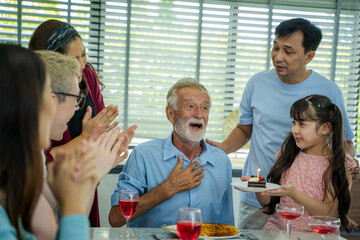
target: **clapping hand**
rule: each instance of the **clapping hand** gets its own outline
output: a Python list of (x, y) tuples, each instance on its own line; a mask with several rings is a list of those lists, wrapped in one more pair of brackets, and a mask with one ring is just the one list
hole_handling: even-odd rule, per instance
[[(120, 128), (116, 128), (108, 131), (101, 134), (101, 124), (97, 127), (96, 127), (90, 139), (96, 147), (97, 151), (96, 156), (97, 168), (100, 179), (104, 177), (112, 168), (116, 166), (122, 161), (127, 158), (128, 154), (127, 148), (132, 139), (134, 135), (135, 130), (138, 126), (134, 125), (129, 128), (121, 133), (120, 132)], [(77, 168), (80, 169), (83, 167), (84, 162), (80, 161), (77, 164)]]
[(127, 152), (128, 147), (132, 140), (134, 136), (137, 125), (133, 125), (126, 130), (122, 132), (118, 135), (117, 141), (120, 142), (121, 142), (121, 147), (120, 145), (119, 153), (117, 156), (117, 158), (113, 165), (113, 167), (114, 167), (124, 160), (128, 157), (128, 150)]
[[(99, 178), (97, 169), (97, 165), (95, 157), (96, 155), (96, 147), (87, 141), (83, 141), (79, 146), (71, 151), (61, 152), (57, 154), (53, 163), (47, 164), (48, 172), (47, 181), (60, 205), (61, 215), (64, 216), (72, 214), (86, 214), (88, 202), (88, 197), (94, 190), (94, 182), (98, 182)], [(84, 163), (81, 169), (76, 168), (78, 160)]]
[(98, 163), (98, 167), (99, 175), (103, 177), (114, 167), (121, 161), (125, 159), (128, 155), (127, 150), (127, 145), (125, 149), (122, 143), (127, 141), (127, 134), (119, 137), (119, 133), (120, 129), (118, 127), (100, 135), (96, 140), (95, 143), (98, 149), (98, 153), (96, 158)]
[(81, 137), (82, 135), (85, 139), (89, 139), (93, 132), (95, 128), (99, 126), (100, 123), (102, 127), (101, 132), (105, 132), (109, 131), (114, 128), (120, 123), (117, 121), (112, 124), (110, 123), (119, 115), (118, 106), (109, 105), (109, 106), (105, 108), (96, 115), (96, 116), (92, 118), (91, 119), (92, 111), (91, 107), (88, 107), (82, 121), (82, 130)]

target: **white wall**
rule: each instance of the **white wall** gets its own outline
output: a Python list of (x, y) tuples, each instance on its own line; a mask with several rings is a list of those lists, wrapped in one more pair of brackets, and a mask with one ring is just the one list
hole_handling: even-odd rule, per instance
[(101, 181), (98, 187), (99, 208), (100, 214), (100, 222), (102, 227), (110, 227), (110, 225), (108, 219), (108, 214), (111, 207), (111, 196), (115, 188), (117, 182), (118, 176), (118, 174), (107, 174)]

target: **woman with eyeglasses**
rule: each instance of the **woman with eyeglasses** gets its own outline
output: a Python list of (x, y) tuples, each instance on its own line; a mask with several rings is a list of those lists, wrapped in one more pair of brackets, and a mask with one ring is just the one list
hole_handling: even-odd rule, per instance
[[(55, 113), (55, 106), (52, 99), (50, 82), (42, 62), (32, 51), (13, 45), (0, 44), (0, 70), (1, 76), (0, 103), (2, 107), (0, 115), (0, 239), (35, 239), (31, 223), (31, 219), (40, 196), (43, 184), (43, 170), (41, 154), (41, 150), (49, 146), (51, 124)], [(86, 217), (86, 197), (89, 193), (94, 191), (94, 185), (98, 180), (98, 173), (95, 160), (96, 150), (89, 142), (84, 142), (79, 147), (67, 152), (57, 153), (55, 162), (48, 165), (48, 182), (60, 206), (59, 217), (60, 215), (57, 239), (89, 239), (89, 232), (88, 221)], [(79, 162), (86, 163), (83, 169), (77, 169), (76, 166)], [(82, 179), (73, 177), (81, 175)]]
[[(87, 62), (87, 57), (84, 45), (78, 32), (70, 24), (55, 20), (48, 20), (41, 24), (34, 32), (30, 40), (29, 49), (36, 50), (41, 50), (45, 49), (55, 51), (70, 57), (74, 57), (79, 61), (81, 69), (81, 73), (79, 77), (79, 84), (81, 91), (86, 97), (81, 103), (80, 108), (71, 119), (68, 124), (69, 129), (65, 132), (62, 140), (57, 142), (53, 141), (53, 147), (45, 151), (47, 162), (53, 161), (53, 157), (60, 149), (70, 149), (77, 145), (83, 139), (89, 139), (100, 122), (103, 127), (104, 131), (109, 131), (118, 125), (118, 121), (112, 124), (110, 123), (115, 119), (119, 112), (116, 106), (111, 105), (105, 108), (103, 97), (101, 93), (99, 85), (104, 86), (100, 81), (95, 70), (90, 63)], [(97, 192), (96, 190), (94, 198), (93, 206), (89, 217), (92, 227), (99, 227), (100, 223)], [(67, 93), (56, 93), (59, 94), (69, 94)], [(131, 131), (134, 132), (134, 125)]]

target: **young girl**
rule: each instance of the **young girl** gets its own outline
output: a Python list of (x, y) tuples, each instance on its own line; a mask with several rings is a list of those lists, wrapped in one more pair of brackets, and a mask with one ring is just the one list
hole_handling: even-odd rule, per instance
[(356, 224), (349, 219), (348, 214), (351, 201), (349, 189), (351, 188), (352, 180), (350, 170), (355, 167), (354, 161), (349, 157), (345, 156), (344, 142), (342, 126), (342, 114), (338, 107), (334, 104), (327, 97), (318, 95), (312, 95), (299, 100), (292, 105), (290, 112), (293, 122), (292, 132), (288, 135), (283, 144), (280, 152), (276, 153), (277, 161), (270, 171), (267, 179), (269, 182), (280, 184), (281, 188), (256, 194), (261, 205), (264, 206), (264, 212), (272, 215), (266, 224), (264, 228), (269, 230), (282, 229), (286, 229), (286, 222), (277, 214), (275, 214), (275, 205), (280, 202), (282, 203), (299, 204), (304, 206), (305, 212), (302, 217), (294, 220), (293, 230), (308, 230), (307, 219), (308, 215), (315, 215), (339, 217), (342, 225), (348, 232), (353, 230)]

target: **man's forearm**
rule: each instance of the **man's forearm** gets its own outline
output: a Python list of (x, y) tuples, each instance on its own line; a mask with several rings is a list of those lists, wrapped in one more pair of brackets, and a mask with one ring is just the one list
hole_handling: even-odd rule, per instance
[[(172, 197), (172, 196), (168, 194), (165, 186), (165, 182), (145, 194), (139, 198), (139, 203), (138, 208), (135, 215), (131, 217), (131, 221), (139, 217), (159, 204), (164, 201)], [(120, 211), (119, 206), (113, 206), (110, 211), (109, 216), (109, 222), (112, 227), (119, 227), (123, 226), (126, 222), (126, 220), (122, 215)]]
[(226, 154), (227, 153), (228, 154), (236, 151), (242, 147), (250, 140), (251, 136), (252, 129), (252, 125), (240, 125), (238, 124), (232, 131), (228, 136), (222, 143), (223, 148)]

